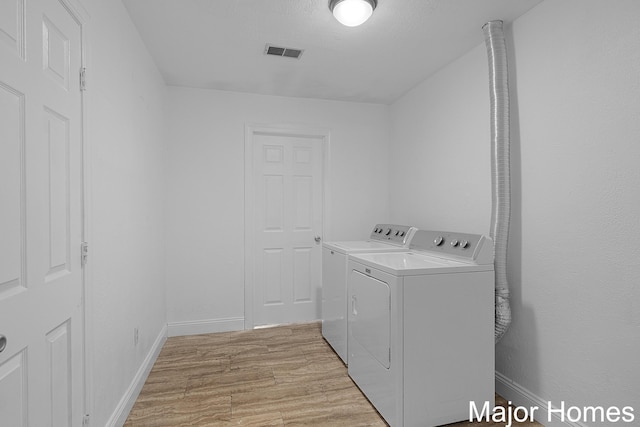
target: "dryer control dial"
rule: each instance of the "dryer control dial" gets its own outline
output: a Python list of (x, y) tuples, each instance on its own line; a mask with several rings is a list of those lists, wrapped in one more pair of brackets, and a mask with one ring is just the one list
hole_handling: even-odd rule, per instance
[(434, 244), (437, 246), (441, 246), (443, 244), (444, 240), (445, 239), (441, 236), (439, 236), (434, 239)]
[(451, 241), (450, 244), (453, 247), (457, 247), (459, 243), (458, 240), (455, 239)]
[(385, 233), (385, 235), (388, 235), (386, 236), (390, 235), (392, 230), (390, 229), (392, 228), (388, 228)]

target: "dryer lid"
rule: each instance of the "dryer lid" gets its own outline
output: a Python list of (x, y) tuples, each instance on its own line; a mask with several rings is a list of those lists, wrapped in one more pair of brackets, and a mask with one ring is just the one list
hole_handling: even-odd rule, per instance
[(485, 264), (481, 265), (471, 262), (467, 262), (451, 258), (447, 258), (431, 256), (424, 253), (410, 252), (400, 252), (396, 253), (369, 253), (352, 255), (351, 259), (365, 265), (388, 273), (397, 276), (419, 275), (489, 271), (493, 271), (493, 264)]
[(380, 252), (404, 250), (404, 251), (408, 250), (407, 248), (378, 241), (340, 241), (336, 242), (325, 242), (323, 246), (331, 250), (346, 254), (351, 253)]

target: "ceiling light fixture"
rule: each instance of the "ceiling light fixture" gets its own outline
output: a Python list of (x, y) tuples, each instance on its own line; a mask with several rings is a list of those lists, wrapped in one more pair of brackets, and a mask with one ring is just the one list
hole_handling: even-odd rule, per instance
[(345, 26), (354, 27), (362, 24), (370, 18), (377, 5), (377, 0), (329, 0), (329, 8), (337, 20)]

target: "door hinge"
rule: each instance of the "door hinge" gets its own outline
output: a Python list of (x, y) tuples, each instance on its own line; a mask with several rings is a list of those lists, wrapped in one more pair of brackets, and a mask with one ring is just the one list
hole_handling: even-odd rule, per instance
[(86, 68), (84, 67), (83, 66), (80, 70), (80, 89), (81, 91), (85, 91), (86, 89)]
[(82, 427), (89, 427), (90, 420), (90, 416), (89, 414), (85, 414), (83, 417), (82, 423)]
[(81, 265), (84, 266), (86, 265), (88, 256), (88, 243), (86, 242), (82, 242), (81, 245)]

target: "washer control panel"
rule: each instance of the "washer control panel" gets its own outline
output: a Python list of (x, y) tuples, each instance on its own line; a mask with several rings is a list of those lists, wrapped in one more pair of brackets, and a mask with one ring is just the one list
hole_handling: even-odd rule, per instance
[(492, 240), (486, 236), (473, 234), (441, 231), (423, 230), (417, 230), (412, 239), (410, 245), (410, 250), (431, 252), (436, 255), (440, 254), (460, 258), (480, 264), (486, 264), (493, 263), (494, 255), (494, 249)]
[(386, 224), (376, 224), (373, 229), (370, 235), (370, 240), (375, 240), (398, 244), (399, 245), (405, 245), (416, 230), (414, 227), (402, 225)]

